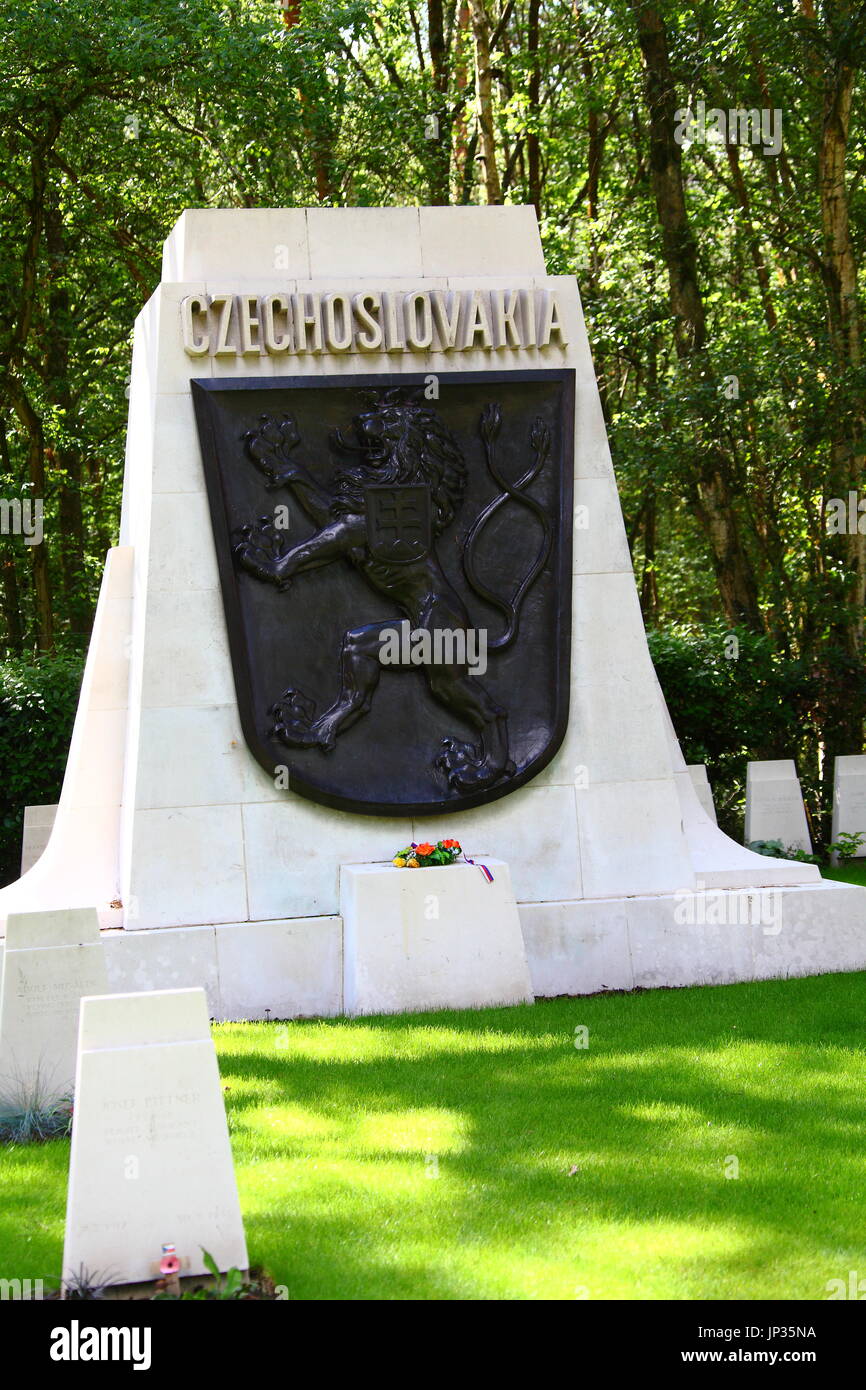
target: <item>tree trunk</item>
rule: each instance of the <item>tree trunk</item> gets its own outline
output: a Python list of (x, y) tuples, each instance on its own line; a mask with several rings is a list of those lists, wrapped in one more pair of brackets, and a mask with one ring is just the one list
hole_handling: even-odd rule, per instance
[[(10, 393), (14, 410), (27, 434), (28, 477), (30, 485), (28, 494), (33, 502), (45, 499), (45, 449), (42, 423), (23, 388), (16, 382), (11, 382)], [(44, 537), (40, 544), (27, 546), (31, 562), (34, 585), (36, 613), (37, 645), (41, 652), (51, 652), (54, 646), (54, 627), (47, 547)]]
[[(301, 109), (304, 114), (304, 134), (309, 147), (314, 169), (317, 196), (320, 203), (330, 202), (333, 192), (331, 175), (332, 153), (332, 135), (329, 116), (325, 107), (320, 103), (311, 111), (309, 100), (300, 89), (298, 93)], [(303, 15), (300, 0), (288, 0), (282, 5), (284, 26), (290, 31), (302, 23)]]
[[(459, 191), (458, 200), (461, 204), (470, 202), (474, 173), (472, 164), (477, 143), (477, 132), (473, 134), (471, 153), (466, 116), (465, 94), (468, 83), (468, 65), (467, 56), (469, 45), (468, 35), (470, 26), (470, 18), (467, 0), (458, 0), (454, 44), (454, 70), (456, 91), (454, 145), (454, 161), (457, 186)], [(465, 193), (468, 185), (470, 194)]]
[(527, 150), (529, 199), (535, 208), (537, 217), (541, 219), (541, 166), (539, 133), (540, 111), (540, 91), (539, 28), (540, 0), (529, 0), (527, 42), (530, 66), (530, 74), (528, 88), (528, 113)]
[[(7, 539), (0, 553), (0, 575), (2, 575), (2, 596), (0, 600), (5, 631), (5, 650), (14, 655), (22, 655), (24, 634), (21, 613), (20, 597), (15, 555), (12, 544)], [(11, 467), (5, 423), (0, 419), (0, 460), (7, 478), (11, 473)]]
[(64, 442), (55, 449), (54, 456), (60, 476), (59, 491), (60, 554), (65, 613), (72, 635), (85, 639), (90, 632), (93, 612), (85, 572), (85, 542), (81, 495), (82, 463), (79, 442), (80, 428), (70, 390), (69, 375), (69, 295), (62, 282), (64, 247), (62, 215), (56, 200), (50, 200), (46, 214), (45, 237), (46, 248), (52, 263), (52, 285), (49, 295), (49, 309), (45, 330), (44, 355), (46, 397), (58, 413)]
[(485, 190), (488, 204), (502, 204), (502, 194), (497, 161), (490, 54), (490, 23), (482, 0), (469, 0), (475, 50), (476, 90), (481, 147), (485, 173)]
[(449, 75), (447, 48), (445, 35), (444, 12), (442, 0), (427, 0), (428, 38), (434, 95), (432, 114), (436, 117), (437, 127), (435, 140), (430, 140), (431, 152), (429, 186), (429, 200), (432, 205), (449, 205), (450, 196), (451, 137), (447, 106)]
[[(849, 127), (856, 70), (846, 60), (832, 63), (825, 75), (823, 122), (818, 165), (822, 231), (821, 271), (827, 303), (829, 336), (838, 374), (844, 380), (862, 368), (862, 328), (857, 283), (857, 265), (850, 227), (846, 166)], [(858, 396), (833, 412), (832, 459), (829, 495), (841, 497), (861, 486), (864, 468), (863, 440), (865, 423), (862, 399)], [(864, 605), (866, 601), (866, 538), (857, 532), (843, 536), (846, 568), (851, 578), (847, 609), (847, 643), (850, 656), (862, 655), (864, 637)]]
[[(827, 306), (828, 332), (840, 394), (831, 417), (831, 467), (825, 495), (842, 498), (861, 489), (866, 458), (863, 445), (866, 416), (859, 377), (863, 365), (862, 321), (857, 282), (857, 259), (851, 234), (846, 169), (852, 102), (858, 71), (852, 57), (862, 43), (864, 21), (848, 0), (837, 0), (836, 10), (828, 13), (829, 53), (825, 44), (814, 55), (815, 66), (823, 65), (823, 108), (818, 170), (822, 236), (821, 273)], [(849, 669), (836, 671), (823, 703), (822, 735), (825, 768), (832, 768), (835, 755), (861, 752), (863, 745), (864, 702), (861, 694), (866, 596), (866, 537), (855, 531), (824, 539), (831, 557), (837, 560), (844, 576), (834, 634), (848, 656)], [(825, 802), (830, 793), (828, 777)]]
[(0, 571), (2, 571), (2, 607), (5, 630), (5, 645), (8, 652), (17, 656), (21, 655), (23, 648), (23, 628), (21, 618), (20, 599), (15, 558), (10, 545), (6, 543), (0, 553)]
[(741, 212), (751, 259), (758, 283), (760, 296), (766, 324), (771, 332), (775, 331), (777, 324), (777, 317), (771, 298), (769, 273), (752, 218), (749, 194), (742, 172), (737, 145), (729, 143), (726, 147), (728, 163), (732, 176), (733, 184)]
[[(687, 214), (680, 148), (675, 139), (677, 100), (664, 24), (656, 7), (641, 0), (628, 0), (636, 18), (639, 43), (643, 55), (650, 134), (650, 170), (669, 285), (675, 347), (683, 367), (691, 373), (697, 390), (713, 383), (712, 369), (706, 349), (706, 315), (698, 281), (696, 245)], [(763, 627), (753, 566), (743, 545), (733, 502), (734, 490), (730, 460), (718, 443), (715, 422), (708, 419), (702, 438), (696, 439), (695, 472), (691, 503), (710, 547), (719, 592), (728, 620), (762, 632)]]
[[(4, 393), (26, 433), (29, 497), (33, 503), (45, 501), (45, 464), (42, 422), (33, 407), (18, 374), (30, 335), (38, 296), (39, 257), (44, 228), (47, 182), (47, 153), (57, 136), (61, 119), (55, 116), (43, 141), (33, 147), (31, 155), (31, 194), (29, 202), (29, 231), (23, 254), (18, 310), (2, 381)], [(35, 591), (37, 642), (40, 651), (52, 651), (54, 634), (47, 547), (43, 538), (41, 544), (28, 546)]]

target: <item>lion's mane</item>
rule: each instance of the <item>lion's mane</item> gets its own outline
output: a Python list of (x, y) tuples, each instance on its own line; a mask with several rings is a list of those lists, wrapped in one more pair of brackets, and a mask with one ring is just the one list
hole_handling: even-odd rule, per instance
[(350, 513), (364, 514), (366, 507), (363, 489), (372, 484), (409, 484), (429, 486), (431, 491), (433, 531), (437, 536), (451, 523), (463, 499), (467, 476), (466, 464), (456, 439), (435, 410), (418, 403), (406, 402), (398, 404), (388, 402), (367, 413), (367, 418), (374, 417), (382, 424), (387, 445), (384, 457), (362, 452), (359, 462), (337, 472), (332, 480), (336, 495), (330, 514), (336, 518)]

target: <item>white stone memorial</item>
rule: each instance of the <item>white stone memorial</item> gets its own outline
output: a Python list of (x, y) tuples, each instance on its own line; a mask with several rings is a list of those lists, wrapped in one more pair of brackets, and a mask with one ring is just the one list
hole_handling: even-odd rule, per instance
[(717, 817), (711, 789), (707, 773), (706, 765), (702, 763), (695, 765), (687, 765), (687, 769), (691, 778), (694, 788), (701, 806), (713, 823), (717, 823)]
[[(793, 964), (785, 958), (783, 929), (771, 952), (749, 949), (729, 965), (735, 979), (866, 962), (866, 892), (822, 882), (816, 867), (754, 855), (722, 834), (701, 804), (677, 743), (649, 656), (577, 285), (572, 277), (547, 275), (534, 211), (529, 207), (190, 210), (181, 217), (165, 244), (162, 283), (136, 321), (120, 546), (109, 554), (57, 819), (47, 849), (30, 873), (0, 892), (0, 927), (7, 913), (96, 903), (105, 933), (110, 982), (121, 990), (204, 985), (214, 1015), (231, 1018), (343, 1012), (346, 929), (340, 898), (341, 867), (389, 860), (402, 843), (455, 835), (473, 858), (493, 857), (508, 864), (535, 995), (572, 993), (642, 981), (689, 983), (717, 977), (705, 945), (677, 919), (678, 893), (779, 888), (784, 920), (812, 920), (818, 943)], [(560, 750), (533, 778), (498, 800), (445, 816), (365, 816), (326, 808), (276, 784), (249, 752), (239, 710), (190, 383), (414, 374), (511, 372), (549, 368), (575, 373), (574, 526), (569, 716)], [(828, 926), (832, 906), (852, 927), (845, 954)], [(297, 342), (286, 329), (288, 303), (311, 319)], [(409, 302), (421, 317), (402, 329), (390, 311)], [(362, 314), (338, 324), (336, 304), (361, 306)]]
[(401, 1012), (447, 1007), (466, 1008), (533, 1002), (533, 996), (523, 940), (507, 864), (495, 859), (484, 859), (494, 881), (488, 882), (479, 865), (460, 864), (411, 870), (376, 864), (343, 866), (341, 877), (341, 908), (344, 925), (344, 1008), (347, 1015)]
[[(834, 773), (834, 789), (832, 831), (833, 842), (837, 840), (840, 833), (861, 834), (866, 835), (866, 755), (845, 755), (836, 757)], [(866, 856), (866, 840), (854, 853), (854, 858)]]
[(108, 991), (104, 949), (94, 908), (38, 913), (13, 914), (9, 917), (0, 991), (0, 1106), (6, 1097), (40, 1097), (46, 1102), (71, 1096), (74, 1082), (80, 998)]
[(69, 1283), (84, 1271), (92, 1281), (117, 1286), (151, 1283), (158, 1277), (163, 1244), (175, 1245), (182, 1278), (206, 1273), (202, 1248), (212, 1256), (221, 1271), (249, 1268), (219, 1073), (203, 989), (190, 989), (89, 998), (82, 1002), (62, 1277)]
[(745, 841), (747, 845), (754, 841), (780, 841), (785, 848), (801, 849), (809, 853), (813, 851), (801, 788), (794, 761), (790, 759), (749, 762), (747, 768), (745, 827)]
[(57, 810), (57, 805), (39, 805), (25, 807), (23, 826), (22, 841), (21, 874), (23, 875), (33, 866), (43, 853), (49, 841)]

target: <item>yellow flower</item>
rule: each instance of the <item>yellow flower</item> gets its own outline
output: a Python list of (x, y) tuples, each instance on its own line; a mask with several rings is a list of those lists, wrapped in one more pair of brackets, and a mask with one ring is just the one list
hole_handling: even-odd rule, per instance
[(410, 868), (414, 868), (418, 867), (418, 860), (414, 858), (409, 858), (406, 865)]
[(393, 865), (397, 867), (406, 867), (406, 859), (400, 856), (396, 856), (393, 861)]

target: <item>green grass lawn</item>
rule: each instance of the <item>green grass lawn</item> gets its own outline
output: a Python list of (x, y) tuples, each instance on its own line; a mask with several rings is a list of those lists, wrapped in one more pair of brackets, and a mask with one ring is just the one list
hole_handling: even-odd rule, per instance
[(822, 867), (821, 872), (823, 877), (834, 880), (851, 883), (866, 887), (866, 858), (859, 858), (837, 867)]
[[(866, 1164), (864, 1092), (866, 973), (801, 980), (552, 1001), (522, 1008), (347, 1021), (223, 1025), (215, 1029), (251, 1258), (297, 1299), (823, 1299), (828, 1280), (866, 1271)], [(30, 1278), (60, 1273), (67, 1145), (58, 1141), (1, 1156), (0, 1276)], [(589, 1048), (574, 1047), (578, 1026), (589, 1028)]]

